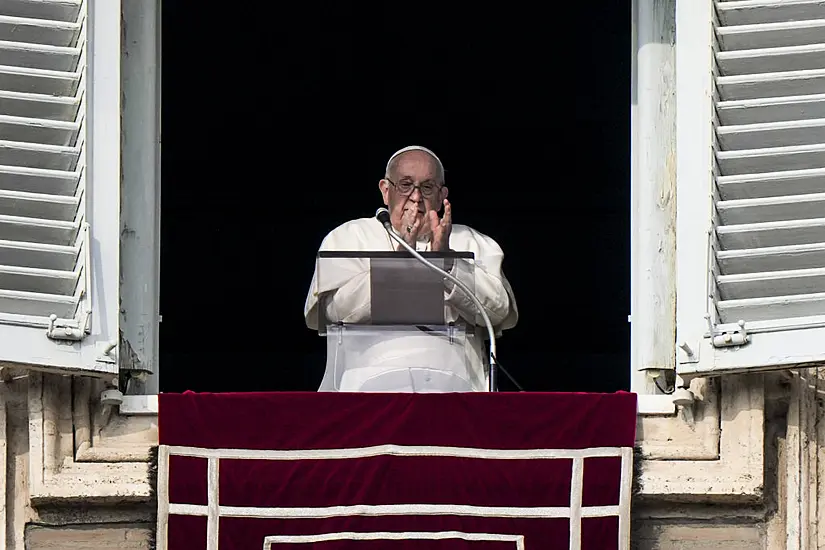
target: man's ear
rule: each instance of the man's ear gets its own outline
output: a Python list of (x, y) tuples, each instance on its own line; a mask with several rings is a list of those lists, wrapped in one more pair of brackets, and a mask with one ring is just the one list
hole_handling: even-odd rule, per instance
[(385, 179), (381, 179), (379, 182), (379, 189), (382, 195), (382, 198), (385, 206), (389, 206), (389, 182)]
[(449, 190), (445, 185), (441, 189), (439, 205), (439, 209), (444, 206), (443, 205), (443, 201), (448, 198)]

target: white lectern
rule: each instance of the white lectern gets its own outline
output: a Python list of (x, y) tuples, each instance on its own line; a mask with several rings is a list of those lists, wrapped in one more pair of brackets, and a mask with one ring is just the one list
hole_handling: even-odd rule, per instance
[[(407, 252), (321, 251), (318, 255), (316, 275), (319, 289), (340, 289), (319, 295), (319, 333), (327, 339), (327, 369), (323, 389), (334, 391), (421, 392), (452, 392), (473, 391), (471, 364), (465, 347), (476, 329), (449, 304), (449, 296), (461, 290)], [(448, 272), (474, 291), (474, 255), (470, 252), (421, 252), (422, 257)], [(347, 298), (335, 297), (335, 292), (352, 293)], [(347, 303), (345, 310), (337, 302)]]

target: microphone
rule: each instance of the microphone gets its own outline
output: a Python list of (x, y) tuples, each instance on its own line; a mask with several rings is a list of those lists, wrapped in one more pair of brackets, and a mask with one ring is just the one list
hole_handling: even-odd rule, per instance
[(481, 302), (470, 288), (456, 277), (430, 262), (422, 256), (399, 236), (392, 227), (388, 210), (384, 207), (377, 209), (375, 216), (388, 232), (389, 236), (414, 256), (419, 261), (456, 285), (474, 304), (485, 323), (490, 343), (488, 360), (489, 368), (489, 392), (497, 391), (496, 339), (492, 323)]
[(377, 210), (375, 215), (379, 222), (381, 222), (384, 227), (388, 229), (391, 229), (390, 215), (388, 209), (382, 207)]

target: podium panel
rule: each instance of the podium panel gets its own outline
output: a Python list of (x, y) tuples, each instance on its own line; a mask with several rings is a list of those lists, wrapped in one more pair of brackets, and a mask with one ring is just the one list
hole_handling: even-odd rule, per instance
[[(353, 293), (353, 289), (347, 286), (360, 281), (356, 306), (363, 312), (352, 324), (378, 326), (444, 325), (458, 321), (459, 315), (445, 303), (445, 298), (452, 290), (452, 284), (437, 273), (406, 252), (373, 251), (320, 251), (316, 263), (316, 278), (319, 291), (319, 333), (324, 336), (328, 327), (344, 322), (332, 303), (336, 292)], [(421, 256), (436, 266), (450, 273), (475, 293), (475, 267), (473, 252), (420, 252)]]
[[(406, 252), (321, 251), (318, 255), (316, 278), (319, 290), (319, 334), (327, 338), (327, 362), (322, 391), (414, 392), (418, 393), (475, 391), (466, 345), (474, 339), (475, 327), (449, 304), (449, 295), (459, 291), (450, 281)], [(422, 257), (451, 274), (474, 291), (474, 255), (469, 252), (423, 253)]]
[(363, 326), (337, 325), (329, 327), (327, 334), (327, 368), (333, 384), (332, 391), (371, 391), (428, 393), (433, 392), (459, 392), (474, 391), (469, 376), (465, 347), (467, 336), (465, 326), (420, 326), (412, 328), (405, 326)]

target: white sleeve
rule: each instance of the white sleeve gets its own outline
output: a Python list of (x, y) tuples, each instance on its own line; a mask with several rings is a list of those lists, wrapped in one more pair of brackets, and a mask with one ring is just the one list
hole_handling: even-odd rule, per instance
[[(319, 303), (323, 297), (326, 304), (325, 316), (330, 322), (360, 323), (366, 321), (370, 311), (370, 282), (368, 262), (357, 258), (350, 259), (335, 259), (335, 271), (331, 272), (325, 267), (323, 281), (318, 281), (318, 259), (305, 303), (305, 322), (309, 328), (317, 330), (319, 321)], [(320, 247), (319, 251), (330, 250), (357, 249), (357, 243), (348, 241), (357, 240), (357, 236), (345, 234), (341, 231), (333, 231), (325, 238)]]
[(332, 294), (326, 305), (326, 315), (328, 320), (332, 322), (355, 323), (364, 323), (369, 319), (371, 299), (369, 272), (363, 272), (353, 277), (336, 290), (330, 291)]
[[(498, 330), (509, 329), (516, 325), (518, 318), (518, 310), (514, 294), (510, 285), (502, 271), (503, 252), (498, 244), (490, 238), (476, 233), (474, 250), (476, 258), (474, 283), (476, 296), (482, 304), (494, 327)], [(484, 322), (471, 298), (454, 285), (449, 285), (446, 300), (447, 304), (459, 311), (462, 317), (476, 325), (483, 326)]]

